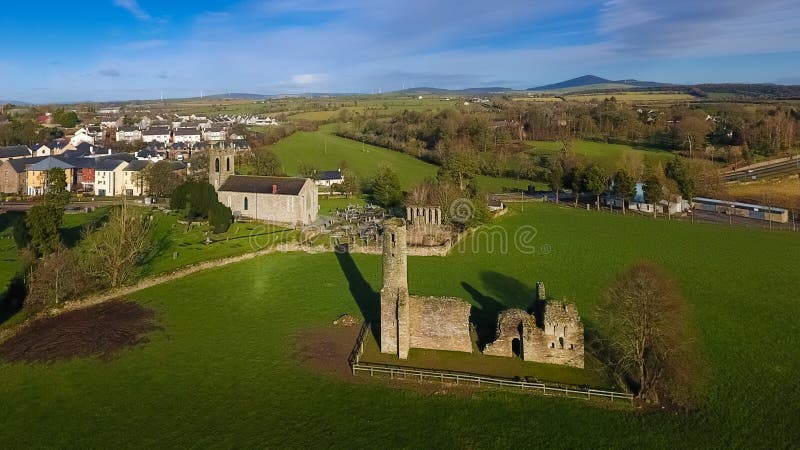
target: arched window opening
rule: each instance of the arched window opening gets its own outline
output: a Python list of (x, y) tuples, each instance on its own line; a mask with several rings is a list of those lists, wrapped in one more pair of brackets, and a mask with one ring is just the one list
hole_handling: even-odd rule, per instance
[(248, 198), (246, 197), (244, 197), (244, 204), (243, 208), (244, 210), (248, 210), (249, 205)]
[(215, 172), (218, 173), (220, 172), (220, 163), (219, 158), (215, 158)]

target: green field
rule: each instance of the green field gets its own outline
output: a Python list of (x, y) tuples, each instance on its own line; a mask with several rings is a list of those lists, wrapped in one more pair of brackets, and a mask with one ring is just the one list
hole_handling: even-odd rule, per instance
[[(290, 175), (297, 175), (301, 163), (312, 163), (320, 170), (336, 170), (342, 161), (346, 161), (348, 168), (352, 170), (364, 181), (370, 178), (381, 164), (385, 164), (393, 168), (397, 173), (403, 189), (407, 190), (425, 179), (435, 178), (438, 171), (438, 166), (430, 164), (409, 155), (388, 149), (366, 144), (334, 135), (332, 126), (325, 126), (314, 132), (297, 132), (273, 145), (272, 148), (282, 163), (284, 172)], [(526, 189), (529, 184), (536, 184), (530, 181), (478, 176), (480, 187), (491, 192), (501, 192), (505, 190)]]
[(574, 299), (588, 326), (592, 324), (592, 308), (610, 280), (639, 258), (655, 259), (675, 276), (694, 309), (698, 348), (712, 370), (704, 406), (696, 412), (640, 414), (603, 408), (581, 401), (488, 391), (471, 394), (445, 394), (440, 386), (424, 391), (387, 386), (381, 379), (356, 383), (309, 368), (298, 354), (298, 335), (328, 325), (342, 313), (374, 315), (381, 270), (379, 256), (354, 255), (352, 260), (330, 254), (275, 254), (199, 274), (137, 293), (132, 297), (156, 311), (163, 330), (154, 332), (147, 343), (110, 360), (80, 359), (48, 365), (0, 363), (0, 424), (0, 440), (6, 448), (51, 446), (93, 448), (189, 447), (481, 447), (502, 448), (515, 446), (580, 447), (730, 447), (783, 448), (796, 446), (800, 398), (796, 377), (800, 367), (797, 289), (799, 241), (795, 235), (563, 209), (546, 205), (526, 204), (524, 214), (516, 207), (498, 222), (511, 236), (524, 225), (533, 225), (537, 232), (526, 253), (495, 240), (494, 252), (488, 256), (486, 236), (444, 258), (409, 257), (409, 276), (411, 293), (459, 296), (473, 303), (485, 321), (501, 306), (528, 306), (535, 281), (545, 281), (551, 297)]
[[(616, 144), (579, 140), (573, 142), (571, 151), (576, 155), (596, 162), (608, 170), (616, 169), (624, 159), (637, 159), (644, 163), (665, 163), (675, 157), (672, 153), (656, 149), (635, 147), (623, 144)], [(563, 147), (563, 143), (556, 141), (529, 141), (528, 144), (531, 148), (531, 153), (538, 155), (561, 155)]]
[(0, 214), (0, 293), (5, 292), (9, 283), (16, 274), (19, 268), (19, 254), (12, 233), (13, 223), (17, 220), (21, 220), (21, 213), (4, 213)]

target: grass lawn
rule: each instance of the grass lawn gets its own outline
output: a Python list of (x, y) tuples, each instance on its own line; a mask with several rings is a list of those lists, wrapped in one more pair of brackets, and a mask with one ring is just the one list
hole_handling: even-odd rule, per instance
[(23, 214), (16, 212), (8, 212), (0, 214), (0, 295), (5, 292), (8, 286), (9, 282), (13, 279), (20, 267), (19, 254), (16, 244), (13, 238), (13, 230), (14, 222), (18, 220), (24, 220)]
[[(197, 223), (191, 226), (177, 222), (180, 218), (176, 213), (166, 214), (156, 210), (155, 214), (155, 239), (156, 253), (143, 270), (144, 276), (174, 271), (179, 268), (205, 261), (235, 256), (259, 250), (280, 242), (286, 242), (296, 239), (297, 235), (296, 231), (274, 225), (255, 222), (234, 223), (226, 233), (213, 234), (208, 223)], [(206, 239), (210, 239), (210, 243), (206, 244)]]
[(0, 363), (0, 424), (0, 440), (4, 447), (72, 447), (135, 448), (177, 446), (241, 448), (246, 447), (510, 447), (525, 443), (554, 447), (673, 447), (733, 447), (782, 448), (796, 446), (800, 396), (796, 379), (800, 363), (797, 287), (800, 246), (797, 235), (597, 213), (528, 203), (522, 213), (516, 206), (497, 223), (513, 236), (524, 225), (535, 226), (535, 237), (521, 251), (511, 244), (506, 251), (497, 238), (493, 254), (487, 255), (488, 238), (483, 237), (443, 258), (409, 257), (410, 291), (415, 294), (460, 296), (476, 305), (478, 316), (488, 323), (499, 308), (528, 306), (536, 280), (546, 281), (549, 295), (574, 299), (588, 326), (593, 320), (593, 306), (611, 279), (639, 258), (649, 258), (665, 266), (679, 281), (696, 314), (697, 344), (713, 373), (704, 407), (688, 414), (656, 413), (644, 415), (592, 406), (583, 401), (484, 391), (473, 394), (437, 395), (389, 386), (382, 380), (353, 381), (314, 371), (299, 360), (296, 338), (306, 330), (327, 326), (342, 313), (375, 315), (381, 272), (379, 255), (275, 254), (202, 273), (137, 293), (132, 298), (155, 310), (163, 330), (153, 333), (146, 345), (127, 350), (112, 360), (79, 359), (47, 365)]
[[(596, 162), (603, 167), (609, 170), (614, 170), (624, 158), (641, 158), (642, 162), (655, 164), (659, 162), (666, 163), (674, 158), (673, 154), (664, 150), (638, 148), (622, 144), (613, 144), (580, 140), (573, 142), (572, 151), (576, 154)], [(557, 141), (529, 141), (528, 144), (531, 148), (531, 153), (538, 155), (560, 155), (563, 148), (562, 143)]]

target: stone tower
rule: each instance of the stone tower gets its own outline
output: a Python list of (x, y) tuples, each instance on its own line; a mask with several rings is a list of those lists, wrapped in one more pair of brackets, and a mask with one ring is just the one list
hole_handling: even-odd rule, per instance
[(209, 182), (217, 191), (221, 185), (222, 186), (229, 176), (234, 174), (234, 149), (209, 149)]
[(409, 298), (407, 278), (406, 229), (404, 219), (389, 219), (384, 222), (383, 245), (383, 285), (380, 295), (381, 332), (380, 345), (382, 353), (395, 353), (402, 359), (407, 359), (409, 347)]

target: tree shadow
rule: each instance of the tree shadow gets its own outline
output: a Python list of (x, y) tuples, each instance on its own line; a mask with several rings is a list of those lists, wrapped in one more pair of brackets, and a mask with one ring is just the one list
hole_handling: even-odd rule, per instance
[(530, 286), (516, 278), (493, 271), (482, 271), (480, 275), (482, 282), (493, 295), (507, 308), (515, 308), (528, 309), (536, 299), (534, 286)]
[(10, 211), (0, 214), (0, 233), (14, 226), (16, 222), (20, 220), (24, 220), (25, 216), (25, 212), (13, 211)]
[(18, 313), (22, 309), (27, 293), (27, 289), (24, 278), (24, 275), (20, 272), (11, 280), (5, 292), (0, 295), (0, 325)]
[(474, 305), (471, 307), (469, 320), (475, 327), (478, 346), (481, 351), (485, 348), (486, 344), (493, 341), (496, 337), (496, 333), (497, 321), (499, 313), (507, 307), (492, 297), (483, 294), (474, 287), (468, 283), (462, 281), (461, 286), (469, 293), (473, 300), (478, 306)]
[(109, 210), (102, 214), (97, 215), (90, 213), (89, 214), (87, 222), (83, 224), (70, 227), (65, 227), (60, 230), (62, 241), (67, 248), (74, 248), (80, 242), (87, 232), (90, 232), (103, 226), (110, 218)]
[(371, 331), (376, 338), (380, 336), (380, 311), (379, 306), (380, 296), (365, 279), (353, 259), (349, 251), (347, 244), (343, 244), (336, 247), (335, 255), (342, 270), (348, 282), (350, 291), (353, 298), (356, 302), (364, 319), (371, 322)]

